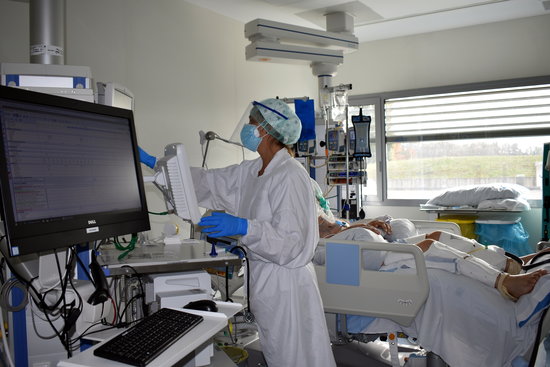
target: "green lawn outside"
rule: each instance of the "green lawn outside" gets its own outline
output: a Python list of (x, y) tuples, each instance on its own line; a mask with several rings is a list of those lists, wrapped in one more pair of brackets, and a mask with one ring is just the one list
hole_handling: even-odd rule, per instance
[[(538, 156), (477, 156), (430, 158), (403, 160), (395, 160), (388, 162), (388, 169), (389, 175), (392, 179), (433, 178), (491, 178), (520, 176), (531, 177), (535, 177), (535, 162), (540, 162), (542, 157)], [(367, 168), (374, 170), (372, 165)]]

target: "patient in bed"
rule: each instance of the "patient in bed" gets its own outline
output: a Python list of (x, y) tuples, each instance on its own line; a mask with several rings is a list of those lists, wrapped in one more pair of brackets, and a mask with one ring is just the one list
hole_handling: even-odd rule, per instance
[[(528, 273), (521, 273), (522, 264), (506, 255), (503, 249), (497, 246), (484, 246), (474, 240), (450, 233), (439, 231), (427, 234), (417, 235), (415, 225), (407, 219), (393, 219), (388, 216), (370, 221), (351, 225), (335, 218), (330, 211), (322, 207), (323, 203), (318, 200), (319, 228), (321, 238), (333, 237), (346, 240), (384, 242), (400, 242), (406, 244), (413, 244), (421, 248), (424, 253), (427, 268), (436, 268), (467, 276), (495, 288), (505, 297), (515, 301), (523, 295), (531, 292), (537, 282), (543, 275), (547, 274), (547, 270), (538, 270)], [(414, 261), (409, 254), (396, 252), (364, 251), (362, 255), (363, 265), (366, 269), (376, 270), (382, 266), (407, 267), (414, 267)], [(314, 262), (322, 263), (324, 254), (316, 252)], [(535, 255), (524, 256), (520, 261), (526, 262)]]

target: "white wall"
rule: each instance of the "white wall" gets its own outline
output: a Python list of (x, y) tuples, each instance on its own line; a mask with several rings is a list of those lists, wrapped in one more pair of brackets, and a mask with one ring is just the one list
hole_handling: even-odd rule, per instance
[(497, 80), (546, 75), (550, 75), (550, 14), (547, 15), (411, 36), (363, 43), (357, 52), (345, 56), (344, 64), (340, 68), (335, 79), (336, 83), (353, 83), (352, 95), (371, 93)]
[[(541, 16), (438, 32), (365, 43), (361, 43), (359, 51), (345, 56), (345, 60), (335, 79), (335, 84), (352, 82), (354, 95), (458, 84), (536, 76), (550, 75), (550, 14)], [(370, 206), (367, 211), (369, 216), (387, 214), (418, 219), (428, 219), (427, 214), (420, 212), (418, 208), (402, 207)], [(534, 246), (543, 233), (541, 227), (542, 213), (540, 209), (533, 209), (522, 215), (522, 222), (530, 237), (530, 243)]]
[[(223, 137), (230, 137), (247, 104), (252, 100), (272, 97), (317, 96), (317, 81), (308, 66), (265, 64), (245, 61), (245, 47), (248, 42), (244, 36), (244, 25), (182, 1), (164, 0), (71, 0), (67, 2), (66, 43), (66, 55), (65, 64), (90, 66), (95, 81), (113, 81), (125, 85), (134, 93), (136, 126), (140, 145), (152, 154), (161, 155), (166, 144), (173, 142), (184, 142), (193, 165), (199, 166), (202, 162), (198, 130), (214, 131)], [(0, 62), (29, 62), (29, 27), (28, 4), (20, 1), (0, 0)], [(209, 146), (208, 167), (217, 167), (239, 162), (242, 158), (240, 149), (214, 140)], [(150, 211), (160, 211), (165, 208), (155, 187), (149, 187), (147, 196)], [(168, 218), (152, 216), (155, 236)]]

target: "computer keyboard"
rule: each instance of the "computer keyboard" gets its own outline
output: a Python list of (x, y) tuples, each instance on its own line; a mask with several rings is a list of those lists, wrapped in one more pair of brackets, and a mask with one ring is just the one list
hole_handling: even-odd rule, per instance
[(146, 317), (122, 333), (100, 346), (94, 350), (94, 355), (100, 357), (132, 365), (141, 367), (145, 366), (180, 338), (204, 320), (202, 316), (171, 309), (163, 308), (155, 313)]

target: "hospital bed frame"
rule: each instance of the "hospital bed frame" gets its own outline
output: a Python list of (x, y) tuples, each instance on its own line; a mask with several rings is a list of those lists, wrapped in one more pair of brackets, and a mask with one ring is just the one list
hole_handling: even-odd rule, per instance
[[(319, 240), (319, 247), (325, 251), (325, 263), (321, 265), (314, 264), (324, 308), (327, 313), (327, 320), (335, 321), (333, 325), (329, 325), (329, 334), (338, 334), (332, 328), (340, 329), (339, 334), (348, 340), (346, 321), (346, 314), (386, 318), (405, 326), (410, 325), (429, 295), (429, 286), (424, 256), (420, 248), (401, 244), (382, 243), (340, 240), (329, 238)], [(403, 273), (381, 272), (377, 270), (363, 270), (361, 253), (363, 250), (376, 251), (393, 251), (409, 253), (414, 257), (416, 268), (409, 273)], [(456, 223), (421, 220), (412, 220), (419, 234), (432, 232), (439, 230), (457, 234), (461, 234), (460, 228)], [(392, 366), (396, 367), (401, 366), (394, 330), (387, 332)], [(334, 260), (330, 255), (339, 252), (349, 253), (352, 260), (343, 258)], [(339, 328), (337, 318), (334, 314), (341, 314)], [(361, 338), (366, 341), (375, 339)]]
[[(404, 326), (409, 326), (428, 297), (429, 287), (426, 266), (422, 251), (416, 246), (409, 246), (398, 244), (352, 241), (340, 240), (329, 238), (319, 240), (319, 247), (325, 250), (325, 265), (314, 264), (324, 308), (327, 313), (361, 315), (365, 316), (386, 318)], [(361, 250), (388, 251), (395, 251), (413, 254), (416, 265), (416, 271), (409, 273), (401, 273), (384, 272), (373, 270), (363, 270), (361, 262)], [(461, 234), (460, 228), (456, 223), (421, 220), (412, 220), (419, 234), (432, 232), (439, 230), (457, 234)], [(533, 366), (536, 358), (537, 349), (543, 340), (550, 332), (550, 312), (545, 312), (540, 322), (537, 338), (531, 350), (526, 359), (531, 358), (529, 366)], [(327, 255), (327, 251), (337, 252), (342, 251), (353, 254), (356, 262), (352, 265), (344, 259), (335, 262)], [(400, 366), (398, 358), (392, 355), (391, 366)], [(342, 326), (344, 335), (347, 335), (344, 316)], [(355, 276), (357, 284), (351, 284)], [(393, 347), (390, 341), (390, 354)], [(341, 272), (345, 276), (338, 276)]]
[[(339, 261), (334, 261), (325, 254), (325, 265), (315, 265), (318, 283), (325, 311), (335, 313), (360, 315), (386, 318), (406, 326), (410, 324), (428, 297), (429, 287), (424, 257), (422, 251), (416, 246), (406, 246), (399, 244), (336, 240), (332, 238), (319, 240), (319, 246), (326, 251), (336, 251), (341, 250), (358, 255), (356, 259), (357, 263), (352, 266), (343, 259)], [(361, 262), (361, 250), (388, 251), (395, 251), (413, 254), (416, 265), (416, 272), (410, 274), (383, 272), (375, 270), (363, 270)], [(440, 230), (460, 235), (460, 228), (456, 223), (419, 220), (412, 220), (420, 234)], [(354, 275), (358, 275), (358, 283), (352, 284)], [(350, 274), (358, 269), (358, 274)], [(331, 276), (340, 273), (344, 276)], [(346, 279), (351, 281), (346, 285)]]

